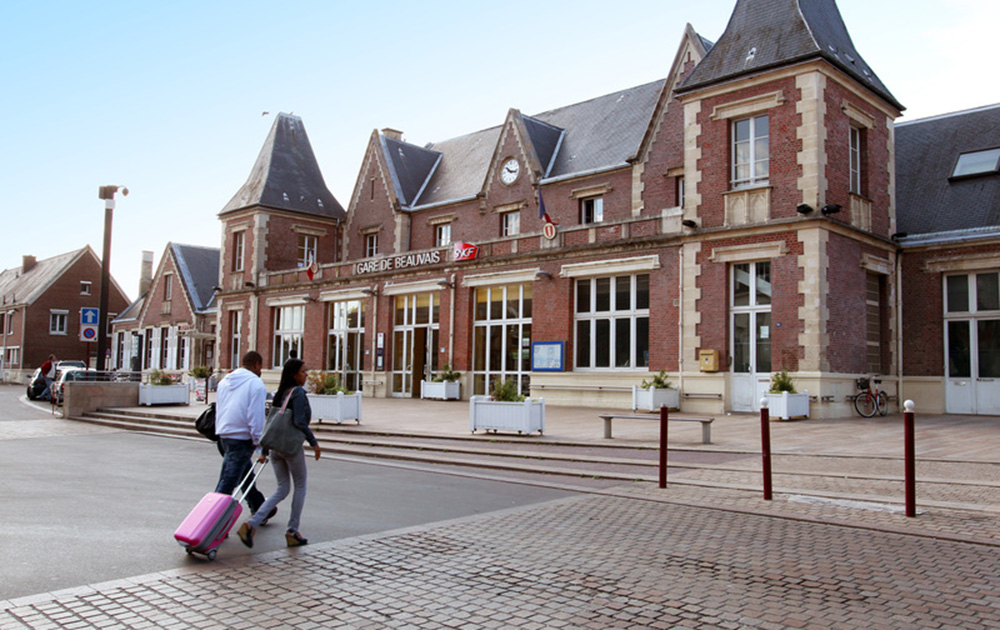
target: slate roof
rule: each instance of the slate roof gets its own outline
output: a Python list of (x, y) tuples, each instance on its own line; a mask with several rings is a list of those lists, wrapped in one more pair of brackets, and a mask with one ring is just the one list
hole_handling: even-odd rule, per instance
[(141, 295), (137, 298), (121, 313), (114, 318), (111, 323), (121, 323), (138, 320), (141, 314), (145, 302), (149, 294), (146, 292)]
[(246, 182), (221, 211), (220, 215), (246, 208), (257, 206), (288, 210), (305, 214), (343, 220), (347, 213), (326, 186), (301, 119), (297, 116), (280, 113), (275, 121)]
[(963, 153), (1000, 147), (1000, 104), (898, 124), (895, 128), (897, 173), (896, 181), (897, 201), (897, 230), (910, 236), (939, 232), (1000, 227), (1000, 174), (994, 173), (949, 180), (959, 155)]
[(825, 59), (851, 76), (899, 109), (904, 109), (856, 50), (834, 0), (738, 0), (725, 32), (676, 92), (683, 93), (774, 67), (819, 58)]
[[(660, 80), (532, 116), (522, 116), (529, 142), (543, 168), (548, 170), (542, 177), (554, 178), (604, 168), (624, 165), (635, 155), (650, 120), (665, 80)], [(433, 169), (406, 171), (411, 178), (406, 191), (416, 190), (421, 174), (430, 179), (414, 205), (409, 195), (405, 196), (411, 208), (475, 197), (481, 190), (503, 127), (496, 126), (445, 141), (427, 144), (424, 148), (429, 154), (440, 155), (440, 160)], [(388, 148), (387, 160), (394, 161), (393, 151), (400, 145), (407, 145), (406, 156), (416, 156), (415, 146), (383, 138), (383, 146)], [(424, 166), (431, 161), (428, 154)]]
[(80, 249), (38, 261), (25, 273), (20, 266), (0, 272), (0, 303), (8, 305), (13, 304), (31, 304), (39, 297), (74, 263), (81, 257), (89, 253), (97, 258), (90, 246)]
[(177, 244), (171, 243), (170, 246), (187, 293), (191, 300), (194, 310), (199, 314), (215, 308), (215, 293), (212, 288), (219, 284), (220, 249), (207, 247)]

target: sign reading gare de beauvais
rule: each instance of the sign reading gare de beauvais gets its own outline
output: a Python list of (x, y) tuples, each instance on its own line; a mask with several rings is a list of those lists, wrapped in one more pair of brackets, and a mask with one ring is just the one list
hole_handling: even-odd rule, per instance
[[(363, 274), (397, 270), (440, 263), (442, 259), (442, 251), (424, 252), (385, 257), (378, 259), (358, 262), (355, 266), (355, 273), (359, 275)], [(453, 244), (453, 261), (474, 260), (478, 254), (478, 246), (464, 242)]]

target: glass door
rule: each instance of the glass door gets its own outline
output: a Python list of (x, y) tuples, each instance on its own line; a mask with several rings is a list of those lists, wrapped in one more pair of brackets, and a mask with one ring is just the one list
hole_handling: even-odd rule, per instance
[(1000, 414), (1000, 274), (991, 272), (950, 276), (945, 278), (945, 318), (946, 377), (945, 392), (947, 413), (968, 414)]
[(769, 262), (733, 264), (731, 271), (731, 328), (730, 332), (732, 365), (730, 378), (731, 392), (730, 406), (733, 411), (750, 412), (758, 409), (760, 398), (769, 390), (771, 365), (771, 287)]
[(438, 353), (434, 351), (439, 347), (439, 331), (440, 297), (439, 293), (420, 293), (409, 295), (400, 295), (395, 297), (393, 344), (392, 396), (397, 397), (420, 397), (420, 380), (429, 379), (432, 373), (438, 371)]

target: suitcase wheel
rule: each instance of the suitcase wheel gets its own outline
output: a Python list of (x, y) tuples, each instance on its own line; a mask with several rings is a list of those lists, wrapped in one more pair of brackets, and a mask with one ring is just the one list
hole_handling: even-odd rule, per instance
[(214, 561), (216, 557), (217, 551), (218, 550), (213, 549), (206, 554), (209, 561)]

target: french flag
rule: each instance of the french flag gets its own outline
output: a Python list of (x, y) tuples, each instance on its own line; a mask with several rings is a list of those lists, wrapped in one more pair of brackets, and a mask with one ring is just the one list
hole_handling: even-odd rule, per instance
[(545, 221), (554, 225), (559, 225), (559, 223), (554, 221), (547, 213), (542, 195), (541, 189), (539, 186), (538, 192), (538, 196), (539, 218)]

